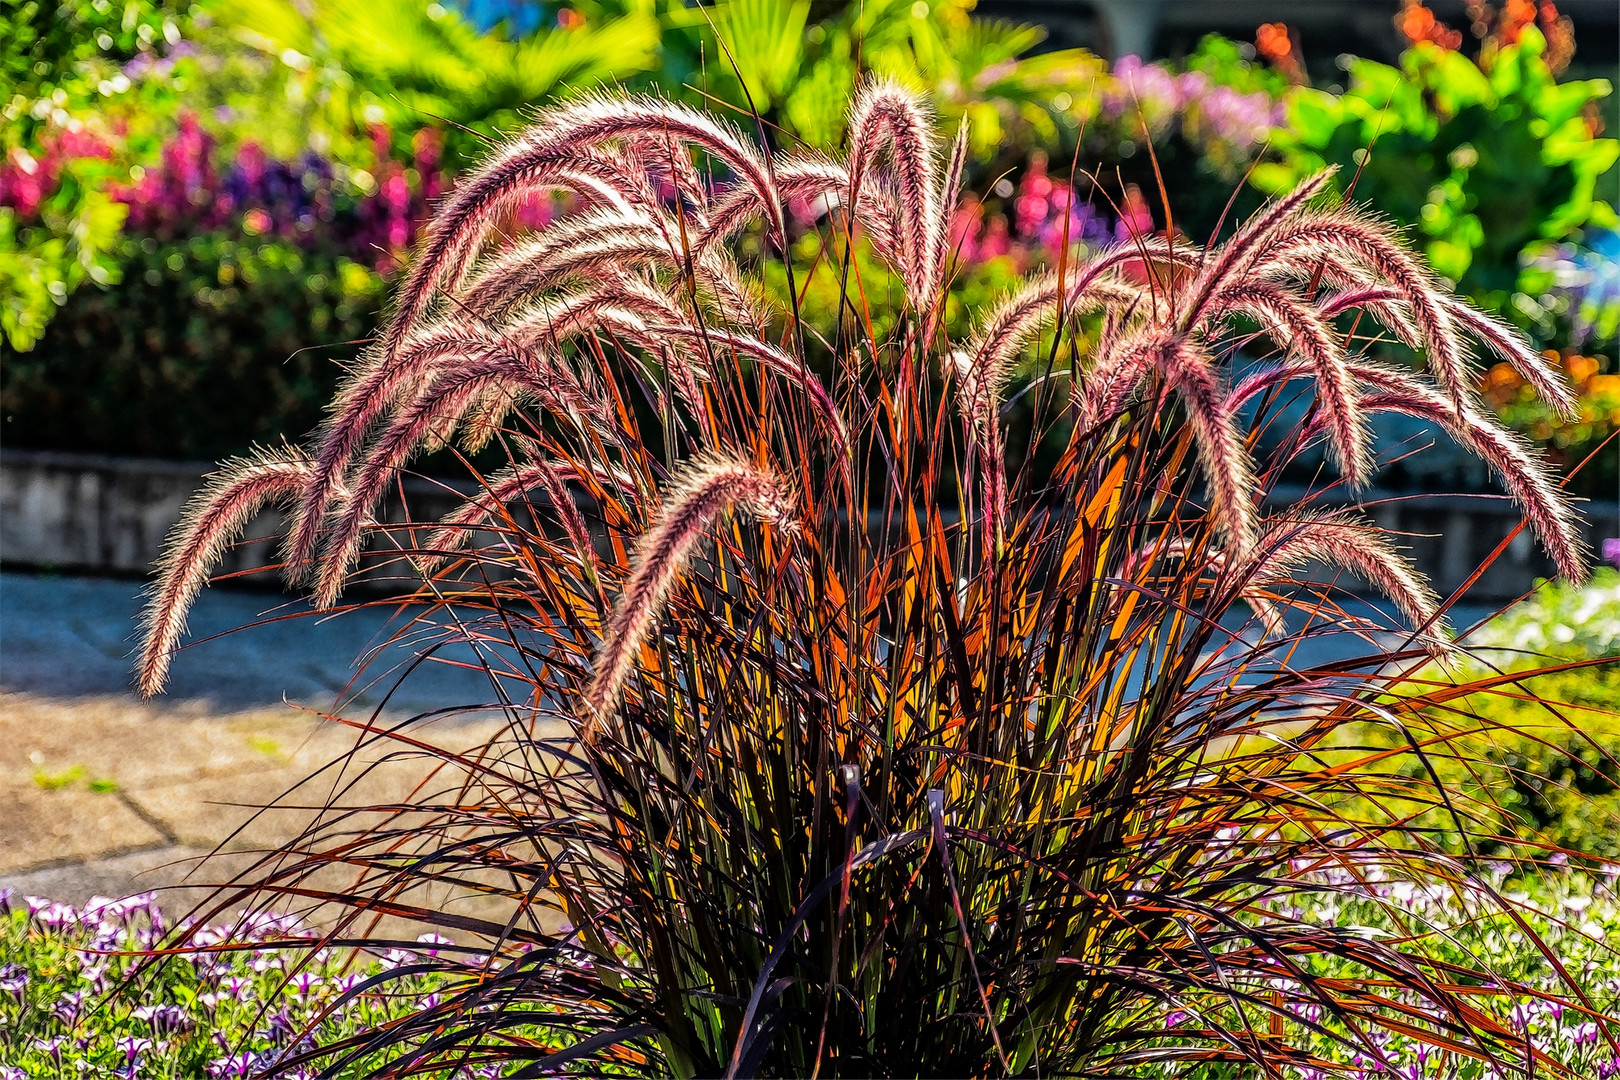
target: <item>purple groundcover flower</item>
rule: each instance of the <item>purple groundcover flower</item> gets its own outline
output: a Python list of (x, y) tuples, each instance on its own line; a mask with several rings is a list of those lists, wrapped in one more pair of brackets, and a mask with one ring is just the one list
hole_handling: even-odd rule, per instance
[(16, 964), (8, 964), (0, 968), (0, 993), (9, 993), (15, 996), (20, 1004), (24, 999), (29, 981), (29, 974), (27, 970)]
[(1602, 543), (1602, 558), (1620, 569), (1620, 537), (1604, 539)]
[(125, 1067), (132, 1067), (154, 1046), (153, 1040), (147, 1038), (134, 1036), (119, 1038), (114, 1045), (125, 1055)]
[(254, 1076), (260, 1063), (257, 1055), (247, 1052), (244, 1052), (213, 1060), (207, 1067), (207, 1076), (221, 1080), (230, 1080), (243, 1079)]
[(131, 1010), (131, 1017), (149, 1022), (152, 1026), (155, 1033), (164, 1034), (188, 1031), (194, 1027), (195, 1023), (185, 1009), (177, 1005), (169, 1004), (139, 1006)]

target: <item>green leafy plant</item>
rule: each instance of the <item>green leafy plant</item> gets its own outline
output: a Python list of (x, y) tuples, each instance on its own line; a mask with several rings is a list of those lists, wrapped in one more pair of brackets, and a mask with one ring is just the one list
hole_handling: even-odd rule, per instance
[(499, 28), (481, 34), (450, 6), (401, 0), (337, 0), (309, 7), (285, 0), (217, 0), (208, 8), (217, 25), (209, 41), (214, 74), (203, 88), (211, 101), (231, 109), (230, 132), (255, 139), (284, 157), (303, 151), (312, 127), (328, 141), (322, 150), (350, 163), (366, 161), (374, 127), (385, 124), (407, 156), (412, 133), (429, 125), (446, 130), (448, 164), (455, 170), (482, 153), (489, 137), (520, 119), (521, 112), (551, 98), (640, 75), (656, 66), (660, 31), (650, 3), (634, 2), (614, 18), (545, 26), (514, 38)]
[(90, 0), (27, 0), (0, 11), (0, 77), (4, 98), (0, 105), (0, 333), (14, 349), (26, 350), (35, 343), (57, 307), (84, 282), (111, 285), (122, 273), (115, 251), (126, 211), (109, 195), (109, 185), (127, 178), (130, 161), (153, 147), (150, 113), (172, 107), (185, 83), (169, 70), (159, 77), (129, 77), (124, 69), (137, 60), (173, 53), (191, 27), (187, 5), (156, 2), (109, 3)]
[[(967, 137), (942, 147), (924, 103), (897, 83), (873, 81), (852, 102), (846, 153), (770, 152), (716, 117), (657, 98), (602, 96), (552, 108), (455, 188), (396, 290), (392, 315), (307, 447), (270, 448), (227, 464), (189, 506), (150, 592), (136, 678), (148, 694), (164, 685), (191, 602), (226, 545), (267, 504), (291, 508), (285, 569), (328, 610), (360, 576), (423, 573), (421, 651), (456, 640), (479, 651), (505, 733), (473, 755), (434, 751), (422, 724), (355, 723), (361, 736), (442, 766), (404, 805), (349, 806), (343, 784), (304, 835), (236, 880), (216, 903), (331, 903), (329, 945), (388, 937), (367, 924), (393, 916), (480, 939), (425, 963), (443, 989), (412, 1016), (280, 1060), (392, 1076), (489, 1063), (516, 1070), (669, 1075), (1147, 1075), (1160, 1068), (1340, 1072), (1398, 1035), (1467, 1070), (1522, 1068), (1573, 1076), (1572, 1064), (1524, 1040), (1508, 1012), (1517, 995), (1585, 1013), (1611, 1047), (1620, 1030), (1575, 971), (1549, 985), (1503, 978), (1416, 933), (1387, 939), (1310, 917), (1298, 900), (1377, 873), (1504, 910), (1501, 895), (1406, 813), (1447, 805), (1443, 790), (1326, 756), (1348, 724), (1423, 725), (1432, 708), (1492, 684), (1412, 686), (1411, 671), (1447, 648), (1442, 605), (1385, 536), (1350, 510), (1270, 509), (1265, 496), (1293, 454), (1320, 440), (1351, 485), (1375, 467), (1365, 416), (1388, 409), (1431, 418), (1489, 462), (1567, 576), (1586, 575), (1571, 509), (1529, 448), (1480, 409), (1466, 374), (1472, 347), (1495, 350), (1565, 409), (1570, 391), (1527, 342), (1451, 293), (1375, 219), (1320, 200), (1330, 176), (1312, 177), (1208, 250), (1144, 233), (1024, 278), (953, 337), (943, 295)], [(772, 298), (732, 251), (750, 224), (783, 249), (790, 201), (816, 206), (842, 281), (833, 326), (806, 323), (795, 276)], [(506, 458), (448, 518), (395, 525), (379, 521), (378, 503), (417, 453), (447, 445)], [(1296, 664), (1292, 648), (1370, 629), (1300, 576), (1321, 561), (1367, 580), (1402, 611), (1401, 645), (1354, 660)], [(1378, 364), (1329, 327), (1355, 311), (1422, 348), (1425, 374)], [(513, 236), (502, 208), (550, 188), (599, 191), (604, 204)], [(882, 339), (866, 317), (857, 236), (890, 270), (902, 312)], [(1009, 367), (1033, 343), (1045, 354), (1028, 432), (1005, 426)], [(1254, 438), (1281, 392), (1308, 385), (1316, 407), (1274, 454)], [(1237, 376), (1227, 358), (1260, 339), (1276, 346), (1269, 365)], [(1050, 434), (1059, 445), (1039, 468), (1009, 448)], [(833, 357), (825, 379), (807, 361), (812, 337)], [(1072, 333), (1079, 312), (1099, 314), (1095, 338)]]
[(82, 451), (195, 460), (237, 452), (256, 440), (271, 441), (314, 428), (341, 372), (340, 362), (357, 356), (383, 302), (383, 282), (378, 273), (344, 258), (305, 251), (276, 239), (196, 235), (180, 246), (127, 239), (127, 278), (117, 289), (80, 291), (58, 313), (45, 348), (8, 357), (0, 372), (0, 421), (7, 445), (73, 448)]
[(1061, 133), (1072, 137), (1076, 121), (1093, 84), (1106, 77), (1106, 65), (1088, 51), (1076, 49), (1031, 54), (1046, 34), (1039, 26), (973, 16), (968, 0), (882, 0), (870, 3), (839, 3), (821, 18), (813, 18), (810, 0), (784, 4), (772, 0), (726, 0), (708, 7), (669, 6), (662, 87), (671, 92), (684, 85), (697, 90), (686, 99), (700, 105), (704, 94), (719, 99), (745, 114), (757, 108), (770, 129), (815, 148), (832, 149), (845, 139), (846, 104), (861, 79), (876, 74), (930, 89), (947, 120), (967, 119), (974, 158), (1009, 163), (1035, 145), (1053, 146)]
[(1588, 227), (1613, 228), (1617, 218), (1595, 185), (1620, 154), (1620, 142), (1597, 137), (1592, 119), (1595, 107), (1613, 89), (1605, 79), (1558, 82), (1547, 65), (1545, 36), (1531, 25), (1514, 41), (1477, 60), (1444, 45), (1422, 40), (1403, 53), (1399, 68), (1357, 58), (1349, 66), (1350, 89), (1342, 95), (1302, 86), (1290, 96), (1288, 122), (1273, 143), (1284, 160), (1257, 166), (1252, 179), (1266, 192), (1281, 192), (1330, 163), (1342, 166), (1342, 181), (1355, 177), (1356, 194), (1415, 230), (1433, 267), (1489, 310), (1523, 320), (1515, 294), (1527, 292), (1521, 256), (1539, 243), (1566, 240)]
[(1403, 761), (1409, 775), (1431, 767), (1457, 804), (1482, 820), (1478, 836), (1453, 838), (1452, 848), (1471, 842), (1489, 851), (1518, 839), (1534, 843), (1544, 856), (1600, 858), (1620, 862), (1620, 572), (1604, 568), (1583, 588), (1547, 582), (1529, 599), (1507, 610), (1469, 637), (1476, 649), (1469, 673), (1476, 678), (1498, 671), (1530, 673), (1498, 694), (1472, 696), (1435, 710), (1435, 738), (1423, 761)]

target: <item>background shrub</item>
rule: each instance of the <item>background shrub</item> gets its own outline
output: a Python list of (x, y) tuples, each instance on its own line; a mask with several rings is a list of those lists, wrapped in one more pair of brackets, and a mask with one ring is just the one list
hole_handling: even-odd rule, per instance
[[(1441, 740), (1425, 747), (1424, 757), (1406, 753), (1397, 759), (1401, 776), (1426, 782), (1432, 770), (1461, 813), (1480, 816), (1479, 837), (1496, 837), (1474, 847), (1488, 854), (1524, 841), (1539, 846), (1545, 856), (1560, 852), (1620, 862), (1620, 570), (1602, 569), (1585, 588), (1545, 582), (1534, 596), (1499, 616), (1469, 639), (1482, 648), (1457, 676), (1477, 678), (1568, 663), (1582, 666), (1527, 677), (1491, 692), (1472, 694), (1430, 710), (1429, 718)], [(1386, 748), (1406, 745), (1399, 733), (1380, 726), (1358, 729), (1354, 741)], [(1452, 851), (1463, 849), (1452, 820), (1443, 811), (1426, 814), (1427, 824)]]
[(9, 356), (0, 373), (1, 431), (7, 445), (53, 446), (108, 453), (209, 460), (314, 428), (341, 372), (339, 364), (354, 357), (373, 328), (383, 299), (381, 276), (344, 257), (302, 251), (285, 241), (200, 235), (168, 247), (149, 240), (127, 243), (126, 281), (116, 290), (82, 290), (69, 297), (51, 330), (50, 348)]

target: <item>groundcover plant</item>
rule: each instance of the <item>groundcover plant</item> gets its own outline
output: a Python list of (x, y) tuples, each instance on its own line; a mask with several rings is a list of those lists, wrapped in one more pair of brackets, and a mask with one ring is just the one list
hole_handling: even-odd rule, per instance
[[(196, 498), (153, 587), (138, 681), (160, 690), (191, 600), (225, 545), (267, 503), (291, 508), (286, 571), (328, 609), (359, 576), (415, 568), (441, 636), (482, 649), (507, 733), (473, 756), (436, 751), (421, 725), (356, 722), (365, 741), (440, 759), (436, 777), (396, 806), (354, 806), (339, 762), (330, 805), (297, 841), (244, 874), (217, 903), (335, 909), (328, 944), (387, 938), (382, 916), (459, 937), (398, 977), (434, 973), (440, 989), (423, 1009), (280, 1061), (339, 1071), (364, 1058), (375, 1076), (464, 1071), (697, 1076), (1325, 1075), (1395, 1066), (1395, 1045), (1453, 1076), (1574, 1074), (1574, 1067), (1513, 1023), (1512, 1008), (1539, 1001), (1592, 1024), (1590, 1040), (1615, 1048), (1616, 1018), (1548, 948), (1549, 976), (1520, 982), (1384, 898), (1397, 932), (1376, 934), (1311, 914), (1358, 882), (1406, 882), (1514, 916), (1497, 880), (1454, 852), (1477, 820), (1436, 785), (1376, 767), (1396, 749), (1348, 750), (1333, 738), (1353, 724), (1389, 726), (1421, 757), (1425, 709), (1466, 692), (1423, 671), (1449, 648), (1442, 604), (1387, 537), (1353, 511), (1269, 504), (1267, 491), (1300, 451), (1321, 445), (1351, 487), (1376, 466), (1366, 418), (1387, 409), (1431, 419), (1490, 464), (1566, 577), (1585, 570), (1572, 512), (1529, 448), (1481, 410), (1470, 387), (1476, 352), (1510, 361), (1557, 408), (1571, 404), (1561, 379), (1518, 336), (1450, 294), (1377, 217), (1327, 200), (1320, 174), (1204, 249), (1169, 230), (1058, 260), (948, 341), (940, 314), (965, 143), (944, 144), (919, 96), (875, 81), (853, 101), (845, 156), (767, 151), (729, 122), (653, 98), (597, 96), (547, 110), (447, 197), (401, 285), (390, 321), (307, 450), (283, 448), (232, 463)], [(792, 290), (774, 302), (755, 287), (759, 262), (787, 241), (787, 204), (819, 208), (830, 252), (868, 243), (903, 283), (907, 318), (884, 340), (871, 334), (858, 262), (846, 263), (843, 309), (835, 325), (804, 325)], [(445, 445), (504, 461), (447, 520), (386, 525), (381, 502), (416, 453)], [(1390, 597), (1404, 620), (1353, 660), (1306, 664), (1301, 648), (1373, 629), (1303, 574), (1325, 563)], [(512, 234), (512, 207), (550, 188), (577, 191), (589, 205), (530, 234)], [(1011, 368), (1024, 362), (1035, 425), (1011, 432), (1001, 423)], [(1304, 425), (1261, 441), (1278, 401), (1303, 393), (1315, 402)], [(1381, 362), (1368, 348), (1370, 327), (1422, 355), (1424, 370)], [(1444, 810), (1442, 837), (1413, 807)]]

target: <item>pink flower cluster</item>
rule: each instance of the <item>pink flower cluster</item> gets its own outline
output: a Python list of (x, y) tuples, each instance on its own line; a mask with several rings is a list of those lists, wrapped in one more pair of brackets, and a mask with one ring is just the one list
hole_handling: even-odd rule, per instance
[(345, 254), (385, 271), (411, 243), (430, 206), (443, 190), (442, 135), (424, 128), (412, 139), (413, 161), (408, 165), (391, 157), (391, 132), (380, 124), (372, 129), (376, 166), (372, 184), (358, 192), (341, 182), (333, 164), (310, 150), (291, 162), (271, 159), (256, 142), (245, 142), (224, 169), (216, 168), (217, 145), (193, 114), (183, 114), (178, 134), (163, 147), (160, 164), (113, 193), (130, 207), (128, 223), (130, 230), (169, 239), (237, 224), (249, 235), (274, 235), (290, 241), (333, 243)]
[(80, 125), (69, 128), (47, 131), (40, 140), (41, 153), (37, 156), (20, 146), (15, 146), (0, 164), (0, 206), (14, 209), (22, 218), (32, 218), (38, 215), (42, 203), (57, 190), (63, 169), (73, 161), (87, 158), (108, 159), (112, 157), (112, 145)]
[(955, 210), (950, 229), (950, 244), (958, 259), (969, 265), (1009, 255), (1022, 265), (1038, 261), (1055, 261), (1065, 244), (1093, 247), (1152, 231), (1153, 222), (1144, 200), (1134, 187), (1128, 190), (1124, 216), (1117, 220), (1088, 201), (1083, 200), (1071, 183), (1052, 178), (1045, 155), (1037, 153), (1031, 160), (1011, 198), (1012, 223), (1004, 213), (989, 213), (983, 202), (969, 195)]
[[(311, 150), (290, 161), (272, 160), (256, 142), (244, 142), (229, 161), (222, 162), (218, 142), (195, 113), (184, 112), (154, 166), (132, 169), (130, 182), (111, 184), (107, 194), (128, 207), (128, 231), (169, 241), (224, 228), (237, 227), (249, 235), (271, 235), (299, 243), (331, 245), (353, 258), (386, 272), (412, 243), (431, 206), (447, 186), (442, 166), (442, 133), (424, 128), (413, 136), (409, 162), (393, 158), (391, 131), (379, 124), (371, 131), (376, 164), (372, 174), (346, 173)], [(14, 210), (24, 219), (37, 219), (43, 203), (59, 189), (65, 169), (74, 161), (90, 158), (112, 161), (118, 152), (115, 144), (81, 127), (47, 132), (37, 155), (17, 146), (0, 165), (0, 205)]]

